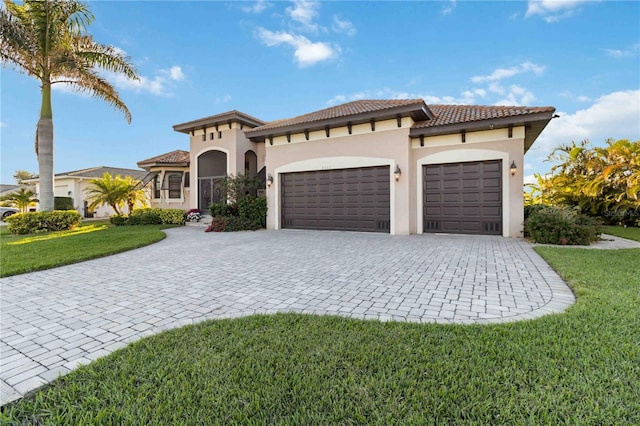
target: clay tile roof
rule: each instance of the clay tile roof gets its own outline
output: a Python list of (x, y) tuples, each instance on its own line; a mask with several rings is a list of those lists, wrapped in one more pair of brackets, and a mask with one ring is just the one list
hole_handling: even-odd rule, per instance
[(56, 177), (66, 177), (89, 178), (99, 178), (103, 177), (104, 173), (108, 173), (112, 176), (120, 175), (122, 177), (129, 176), (138, 179), (142, 178), (147, 173), (143, 170), (131, 169), (103, 166), (102, 166), (95, 167), (72, 171), (59, 173), (55, 174)]
[(552, 107), (500, 106), (453, 105), (428, 105), (429, 108), (435, 116), (433, 119), (414, 123), (413, 129), (434, 127), (462, 123), (520, 116), (539, 113), (552, 113), (556, 110)]
[(306, 114), (287, 119), (272, 121), (262, 126), (246, 131), (248, 135), (272, 129), (319, 122), (339, 118), (369, 113), (380, 112), (400, 107), (415, 105), (417, 107), (425, 107), (423, 99), (408, 99), (404, 100), (400, 99), (395, 100), (359, 100), (335, 106)]
[(152, 157), (148, 159), (137, 162), (138, 166), (144, 165), (159, 164), (165, 164), (190, 163), (190, 154), (188, 151), (178, 150)]

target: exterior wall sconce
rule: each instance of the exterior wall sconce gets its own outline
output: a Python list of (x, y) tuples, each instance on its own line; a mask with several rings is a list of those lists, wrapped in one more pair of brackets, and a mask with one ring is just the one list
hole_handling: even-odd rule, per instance
[(72, 195), (72, 191), (68, 191), (67, 195), (68, 193), (68, 196), (70, 196)]
[(400, 165), (396, 165), (395, 172), (394, 170), (394, 175), (396, 182), (398, 182), (401, 176), (401, 170), (399, 166)]
[(270, 187), (272, 186), (274, 179), (272, 175), (270, 174), (269, 174), (266, 180), (267, 186)]
[(516, 176), (515, 175), (517, 171), (517, 167), (515, 161), (512, 161), (510, 168), (510, 172), (512, 176)]

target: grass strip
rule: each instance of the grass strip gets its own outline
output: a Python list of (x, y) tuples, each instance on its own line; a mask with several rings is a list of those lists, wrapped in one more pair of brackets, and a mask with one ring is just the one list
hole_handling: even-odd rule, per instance
[(640, 227), (633, 227), (611, 226), (603, 226), (604, 233), (632, 240), (639, 241), (640, 243)]
[(161, 240), (165, 238), (165, 233), (160, 230), (168, 227), (163, 225), (126, 226), (116, 227), (106, 221), (88, 221), (83, 223), (75, 229), (31, 235), (11, 235), (5, 227), (0, 231), (0, 276), (4, 277), (51, 268), (109, 255), (148, 245)]

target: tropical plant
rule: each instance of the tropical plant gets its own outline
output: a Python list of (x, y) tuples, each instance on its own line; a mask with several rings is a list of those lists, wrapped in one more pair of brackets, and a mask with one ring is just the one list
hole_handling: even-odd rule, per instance
[(24, 170), (19, 170), (21, 169), (14, 171), (16, 172), (12, 175), (18, 185), (28, 185), (22, 181), (35, 178), (39, 177), (35, 174)]
[(604, 218), (611, 222), (615, 222), (617, 218), (622, 218), (640, 213), (640, 141), (632, 142), (628, 140), (608, 141), (605, 147), (591, 147), (589, 141), (557, 147), (546, 160), (558, 162), (547, 175), (535, 175), (536, 183), (526, 185), (532, 190), (525, 194), (525, 204), (530, 205), (538, 204), (551, 205), (561, 205), (579, 208), (581, 212)]
[(146, 199), (144, 191), (137, 188), (138, 181), (130, 177), (121, 178), (119, 174), (113, 177), (108, 173), (104, 173), (103, 178), (95, 178), (90, 181), (90, 185), (85, 190), (88, 200), (90, 203), (88, 207), (92, 210), (101, 205), (105, 204), (111, 206), (115, 213), (119, 215), (122, 214), (121, 209), (125, 204), (129, 207), (130, 214), (137, 203), (146, 205)]
[(3, 66), (8, 65), (38, 80), (41, 85), (41, 109), (35, 137), (35, 149), (39, 164), (40, 210), (49, 212), (54, 207), (53, 180), (53, 119), (51, 95), (52, 84), (66, 84), (78, 91), (88, 93), (103, 100), (124, 113), (126, 120), (131, 122), (131, 114), (115, 89), (98, 71), (103, 70), (122, 74), (130, 79), (138, 79), (137, 73), (123, 52), (114, 47), (97, 43), (87, 31), (87, 27), (95, 20), (88, 6), (76, 0), (25, 0), (18, 4), (11, 0), (5, 0), (5, 7), (0, 9), (0, 56)]
[(146, 192), (142, 189), (138, 188), (139, 181), (135, 179), (130, 176), (125, 176), (122, 180), (123, 190), (126, 195), (125, 200), (128, 207), (129, 213), (133, 212), (136, 206), (146, 207), (148, 198)]
[(6, 195), (2, 197), (2, 201), (7, 201), (19, 209), (23, 212), (27, 212), (28, 208), (33, 205), (38, 201), (35, 197), (36, 194), (32, 191), (28, 189), (24, 188), (19, 188), (18, 190), (12, 193)]
[(226, 200), (232, 204), (236, 204), (246, 197), (256, 197), (258, 189), (263, 189), (266, 185), (256, 176), (252, 176), (241, 174), (229, 175), (218, 181), (215, 185), (216, 190), (220, 192), (222, 200)]

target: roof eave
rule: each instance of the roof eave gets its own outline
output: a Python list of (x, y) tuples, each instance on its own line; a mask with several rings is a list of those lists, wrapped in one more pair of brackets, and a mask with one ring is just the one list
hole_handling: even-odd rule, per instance
[(555, 109), (548, 111), (509, 117), (487, 119), (432, 127), (416, 128), (412, 128), (410, 132), (410, 137), (414, 138), (422, 136), (434, 136), (450, 134), (454, 134), (463, 131), (474, 131), (504, 128), (521, 125), (525, 126), (525, 152), (527, 151), (550, 121), (554, 117)]
[(144, 169), (152, 167), (189, 167), (190, 163), (191, 162), (140, 162), (136, 163), (139, 167)]
[(255, 141), (264, 141), (267, 136), (281, 136), (290, 133), (298, 133), (306, 131), (316, 131), (325, 129), (327, 127), (332, 128), (344, 126), (350, 123), (353, 125), (366, 123), (372, 120), (383, 120), (396, 118), (399, 114), (402, 117), (410, 117), (415, 121), (422, 121), (432, 119), (434, 115), (425, 104), (419, 106), (415, 105), (405, 105), (378, 111), (373, 111), (357, 114), (309, 122), (264, 129), (256, 128), (246, 132), (248, 138)]
[(229, 112), (218, 116), (206, 117), (191, 121), (174, 125), (172, 126), (175, 131), (187, 134), (194, 130), (198, 130), (207, 127), (218, 125), (218, 126), (232, 123), (233, 122), (237, 122), (252, 127), (258, 127), (264, 125), (265, 122), (245, 114), (234, 112)]

